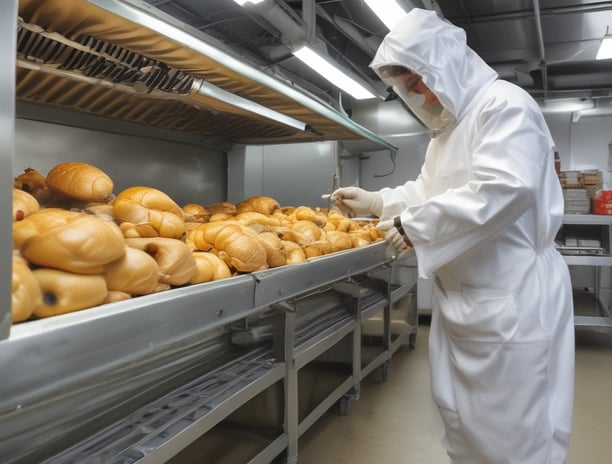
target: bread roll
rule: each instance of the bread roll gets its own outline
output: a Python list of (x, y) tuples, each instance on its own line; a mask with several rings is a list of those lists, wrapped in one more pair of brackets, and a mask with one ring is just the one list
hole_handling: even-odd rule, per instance
[(287, 264), (297, 264), (302, 263), (306, 261), (306, 256), (302, 247), (296, 243), (291, 241), (281, 240), (282, 246), (286, 253), (287, 258), (286, 259)]
[(296, 242), (300, 245), (305, 246), (321, 239), (324, 231), (311, 221), (297, 221), (292, 224), (290, 228), (283, 233), (282, 239)]
[(327, 221), (327, 217), (325, 214), (316, 212), (312, 208), (305, 206), (299, 206), (293, 211), (292, 216), (298, 221), (307, 220), (305, 221), (310, 221), (321, 227), (325, 225)]
[(33, 168), (27, 167), (23, 173), (14, 179), (14, 188), (22, 190), (34, 196), (41, 205), (47, 206), (54, 197), (54, 195), (47, 186), (46, 177)]
[(127, 223), (126, 227), (121, 225), (121, 231), (130, 231), (124, 235), (130, 239), (135, 236), (144, 237), (161, 237), (181, 239), (185, 232), (184, 214), (182, 208), (175, 203), (170, 197), (163, 192), (152, 187), (135, 186), (127, 189), (118, 194), (113, 203), (113, 214), (118, 223)]
[(211, 215), (207, 209), (200, 205), (195, 203), (191, 203), (183, 206), (184, 218), (185, 222), (195, 222), (199, 223), (203, 222), (207, 222), (210, 216)]
[(239, 213), (234, 217), (238, 222), (244, 225), (251, 225), (256, 224), (265, 226), (270, 227), (279, 227), (281, 224), (278, 218), (268, 215), (253, 211), (249, 211), (245, 212)]
[(105, 277), (108, 289), (112, 291), (119, 291), (124, 292), (130, 295), (143, 295), (151, 293), (155, 290), (157, 284), (160, 276), (160, 269), (155, 259), (146, 252), (142, 250), (127, 246), (123, 256), (106, 267)]
[(131, 295), (125, 292), (112, 290), (109, 290), (103, 302), (101, 303), (104, 304), (111, 303), (131, 299)]
[(197, 271), (191, 281), (194, 284), (208, 282), (231, 277), (231, 271), (226, 262), (215, 254), (208, 252), (194, 251), (193, 255), (196, 261)]
[(326, 236), (329, 241), (331, 245), (332, 252), (342, 251), (353, 248), (353, 242), (349, 233), (340, 231), (327, 231)]
[(13, 254), (12, 261), (12, 291), (11, 314), (13, 323), (21, 322), (30, 318), (33, 313), (34, 308), (42, 304), (42, 292), (38, 281), (24, 259), (17, 254)]
[(219, 202), (208, 206), (207, 209), (211, 215), (220, 214), (236, 215), (236, 207), (233, 203), (227, 202)]
[(311, 258), (325, 255), (331, 253), (333, 250), (332, 245), (326, 237), (320, 240), (317, 240), (303, 247), (304, 252), (307, 258)]
[(258, 233), (258, 237), (266, 252), (268, 266), (271, 268), (282, 266), (287, 264), (287, 253), (282, 244), (281, 240), (276, 233), (269, 231)]
[(236, 222), (225, 222), (221, 221), (202, 224), (190, 232), (188, 240), (192, 242), (196, 250), (207, 251), (216, 250), (219, 256), (230, 266), (240, 272), (251, 272), (268, 268), (266, 251), (254, 232)]
[(50, 170), (47, 175), (46, 180), (48, 187), (68, 197), (79, 200), (90, 201), (105, 202), (112, 198), (114, 185), (112, 180), (105, 172), (93, 165), (82, 162), (65, 162), (57, 165)]
[(105, 280), (101, 275), (86, 275), (71, 273), (55, 269), (41, 268), (33, 271), (42, 291), (43, 296), (42, 303), (34, 308), (34, 316), (41, 318), (48, 317), (93, 307), (103, 303), (107, 295), (107, 290)]
[(258, 212), (267, 215), (272, 215), (276, 210), (280, 209), (280, 205), (275, 199), (267, 196), (263, 196), (253, 196), (248, 198), (236, 205), (236, 212), (239, 213), (250, 211)]
[(65, 210), (48, 208), (41, 210), (14, 224), (14, 244), (19, 247), (22, 255), (27, 261), (38, 266), (85, 274), (99, 274), (103, 273), (105, 265), (120, 258), (125, 252), (123, 235), (117, 225), (94, 216)]
[(155, 237), (153, 238), (131, 238), (125, 239), (126, 244), (130, 247), (146, 252), (155, 260), (159, 268), (160, 273), (159, 282), (163, 284), (178, 286), (189, 283), (197, 271), (195, 259), (190, 248), (183, 242), (176, 239), (161, 237)]
[(20, 189), (13, 188), (13, 200), (12, 204), (13, 210), (13, 221), (20, 221), (31, 214), (39, 210), (40, 206), (38, 200), (32, 195)]

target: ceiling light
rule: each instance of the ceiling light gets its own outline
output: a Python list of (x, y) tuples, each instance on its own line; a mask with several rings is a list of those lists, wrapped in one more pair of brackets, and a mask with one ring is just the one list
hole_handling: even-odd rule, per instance
[(396, 0), (366, 0), (364, 1), (386, 26), (390, 30), (392, 30), (402, 17), (406, 15), (406, 11), (398, 4)]
[(364, 99), (375, 98), (375, 95), (335, 66), (312, 50), (308, 46), (304, 46), (292, 52), (295, 56), (310, 67), (317, 72), (331, 83), (342, 89), (352, 96), (356, 99), (360, 100)]
[(246, 3), (257, 4), (264, 2), (266, 0), (234, 0), (235, 2), (241, 6), (244, 6)]
[(612, 35), (605, 35), (602, 41), (596, 56), (596, 60), (608, 59), (612, 58)]

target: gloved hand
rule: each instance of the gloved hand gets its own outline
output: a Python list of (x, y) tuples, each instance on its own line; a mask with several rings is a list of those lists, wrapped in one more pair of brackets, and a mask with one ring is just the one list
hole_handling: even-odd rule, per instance
[(377, 224), (376, 228), (381, 231), (385, 232), (385, 241), (391, 246), (398, 252), (403, 252), (408, 250), (412, 247), (407, 243), (405, 239), (400, 232), (394, 225), (394, 219), (390, 219), (388, 220), (382, 221)]
[(381, 215), (383, 207), (383, 202), (380, 193), (367, 191), (358, 187), (344, 187), (336, 190), (330, 195), (323, 195), (323, 199), (329, 199), (336, 208), (349, 217), (362, 216), (373, 214), (377, 216)]

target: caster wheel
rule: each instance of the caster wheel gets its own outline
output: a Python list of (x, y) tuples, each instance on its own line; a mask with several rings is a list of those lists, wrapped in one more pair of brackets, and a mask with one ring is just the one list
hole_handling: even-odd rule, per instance
[(413, 349), (416, 347), (416, 338), (417, 334), (415, 333), (413, 333), (409, 335), (409, 346), (412, 350)]

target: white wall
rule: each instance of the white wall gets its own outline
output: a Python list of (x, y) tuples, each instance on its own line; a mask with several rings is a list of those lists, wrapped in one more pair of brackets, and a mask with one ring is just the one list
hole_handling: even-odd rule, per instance
[(600, 169), (604, 174), (604, 188), (612, 188), (612, 174), (609, 170), (610, 144), (612, 144), (612, 116), (592, 116), (580, 118), (577, 122), (573, 123), (571, 113), (544, 114), (561, 158), (561, 170)]

